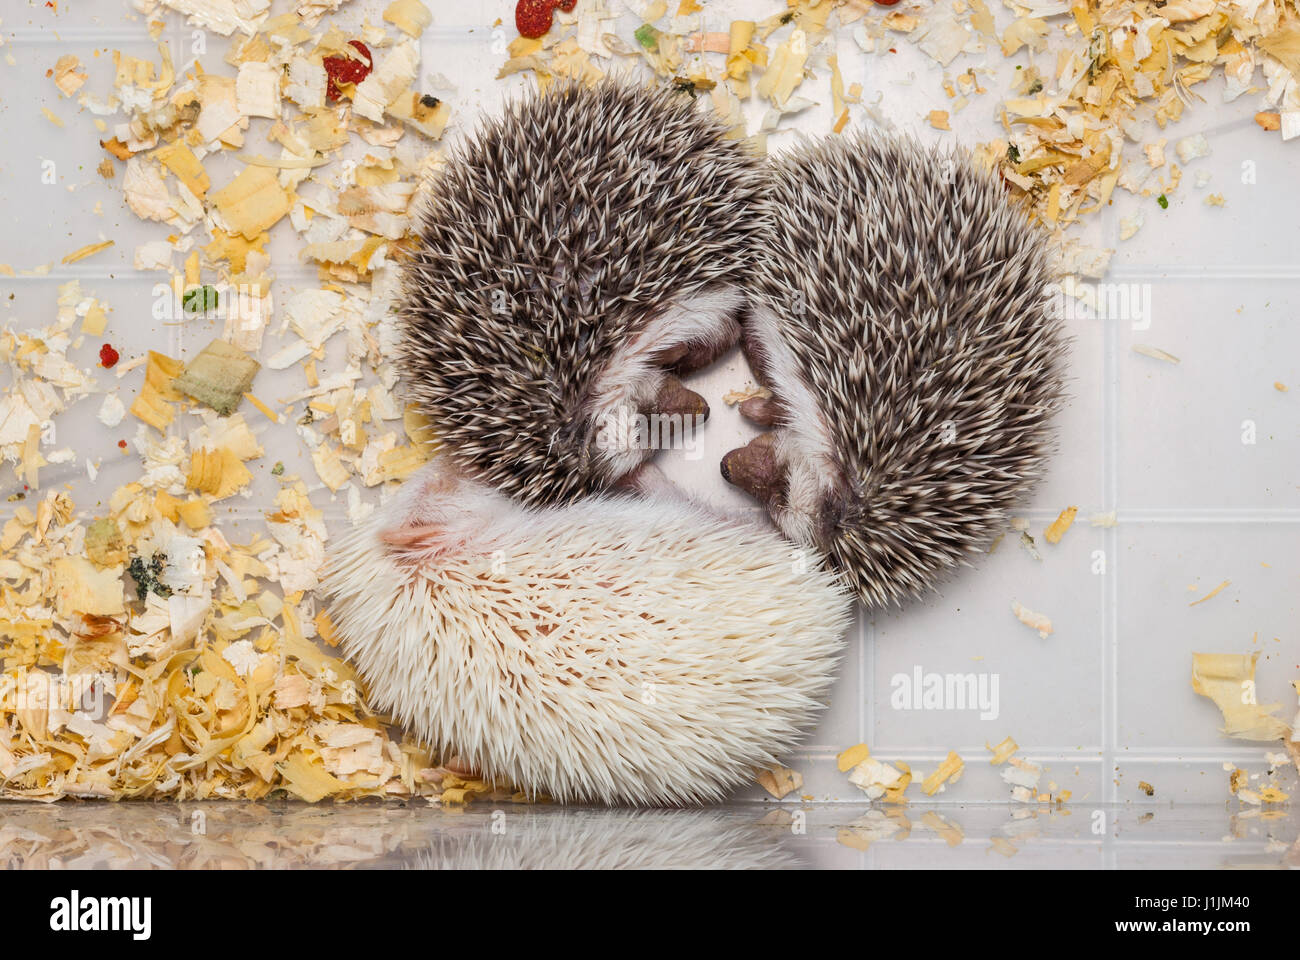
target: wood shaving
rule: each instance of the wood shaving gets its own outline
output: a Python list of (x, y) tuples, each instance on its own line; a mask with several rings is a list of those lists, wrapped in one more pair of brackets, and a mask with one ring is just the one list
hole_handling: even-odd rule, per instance
[(850, 769), (848, 781), (858, 787), (872, 800), (884, 798), (889, 802), (903, 802), (903, 795), (912, 778), (911, 773), (905, 764), (892, 765), (869, 756), (864, 757)]
[(1230, 584), (1231, 580), (1225, 580), (1220, 583), (1204, 596), (1197, 600), (1190, 602), (1188, 606), (1194, 606), (1207, 601), (1216, 596)]
[(66, 54), (58, 58), (52, 72), (54, 82), (64, 97), (71, 97), (84, 85), (87, 75), (78, 58), (72, 54)]
[(837, 755), (837, 767), (840, 772), (845, 772), (855, 767), (870, 756), (870, 750), (866, 744), (859, 744), (843, 751)]
[(1013, 613), (1021, 623), (1038, 631), (1040, 638), (1046, 638), (1054, 632), (1052, 622), (1046, 615), (1032, 611), (1018, 602), (1013, 600), (1011, 604), (1011, 608)]
[(1132, 347), (1134, 352), (1151, 358), (1160, 360), (1169, 363), (1173, 365), (1177, 365), (1181, 362), (1179, 358), (1160, 349), (1144, 344), (1137, 344)]
[(999, 765), (1007, 761), (1019, 748), (1018, 744), (1009, 736), (1008, 736), (996, 746), (991, 746), (986, 743), (986, 748), (990, 750), (993, 755), (990, 760), (990, 765)]
[(759, 398), (766, 399), (772, 397), (771, 391), (764, 387), (758, 386), (749, 386), (742, 389), (728, 391), (723, 397), (723, 402), (728, 406), (735, 406), (748, 399)]
[(945, 759), (936, 770), (922, 781), (922, 790), (927, 796), (931, 796), (945, 788), (945, 784), (958, 782), (964, 769), (964, 762), (958, 754), (950, 751)]
[(81, 261), (113, 246), (116, 241), (110, 240), (103, 241), (86, 245), (73, 252), (66, 255), (62, 258), (61, 263), (67, 265)]
[[(417, 38), (431, 21), (428, 5), (412, 0), (389, 2), (379, 24), (333, 21), (342, 0), (299, 0), (273, 17), (269, 0), (140, 0), (143, 6), (232, 40), (228, 58), (203, 57), (201, 70), (177, 74), (164, 43), (153, 60), (114, 52), (111, 96), (92, 96), (76, 57), (59, 56), (50, 73), (60, 93), (94, 116), (108, 171), (135, 216), (164, 225), (143, 256), (179, 285), (254, 292), (253, 298), (230, 297), (219, 340), (265, 366), (300, 372), (300, 388), (262, 402), (243, 389), (258, 416), (293, 424), (315, 475), (285, 476), (262, 524), (222, 525), (214, 501), (243, 493), (262, 450), (237, 411), (223, 418), (174, 387), (184, 365), (158, 352), (123, 358), (111, 371), (79, 368), (67, 355), (74, 335), (103, 336), (109, 310), (70, 282), (59, 287), (57, 319), (0, 332), (0, 356), (14, 373), (13, 387), (0, 396), (0, 451), (20, 482), (49, 481), (50, 465), (81, 454), (57, 447), (42, 428), (90, 396), (101, 423), (135, 428), (127, 454), (138, 470), (84, 517), (58, 488), (19, 508), (0, 534), (7, 589), (0, 593), (0, 681), (7, 691), (35, 691), (34, 675), (103, 675), (105, 715), (48, 705), (0, 712), (0, 794), (18, 797), (264, 797), (276, 789), (307, 799), (427, 795), (455, 804), (495, 792), (384, 731), (347, 664), (321, 651), (316, 590), (327, 530), (310, 493), (336, 496), (355, 520), (374, 506), (360, 495), (406, 476), (436, 448), (431, 432), (397, 400), (398, 376), (380, 348), (393, 334), (386, 307), (396, 288), (391, 259), (406, 239), (429, 144), (441, 137), (460, 101), (422, 89)], [(500, 74), (531, 72), (542, 87), (567, 76), (591, 80), (630, 59), (710, 103), (735, 136), (762, 150), (786, 118), (830, 94), (832, 130), (884, 116), (834, 54), (846, 30), (859, 50), (885, 57), (893, 43), (910, 42), (941, 64), (978, 49), (1043, 52), (984, 103), (1003, 124), (1001, 138), (980, 146), (979, 160), (1003, 175), (1011, 195), (1062, 233), (1127, 193), (1145, 208), (1179, 184), (1160, 140), (1185, 164), (1205, 155), (1199, 139), (1168, 136), (1201, 85), (1222, 72), (1226, 97), (1262, 97), (1259, 124), (1289, 139), (1300, 134), (1295, 11), (1286, 5), (1177, 0), (1151, 16), (1145, 0), (992, 10), (985, 0), (908, 10), (791, 0), (761, 20), (705, 25), (696, 2), (640, 3), (636, 24), (600, 3), (581, 3), (542, 40), (508, 42)], [(322, 60), (342, 53), (352, 38), (367, 43), (375, 61), (370, 76), (331, 101)], [(272, 233), (318, 271), (318, 282), (272, 303)], [(942, 122), (986, 93), (977, 68), (949, 79)], [(858, 776), (900, 803), (912, 773), (901, 763)], [(1111, 251), (1075, 245), (1066, 266), (1083, 276), (1103, 275)], [(244, 168), (232, 181), (212, 159), (243, 150)], [(767, 109), (757, 129), (746, 126), (744, 107), (756, 96)], [(324, 350), (343, 341), (346, 360), (326, 367)], [(854, 772), (874, 759), (847, 751)], [(876, 827), (864, 824), (849, 831), (857, 843)], [(1037, 559), (1033, 538), (1022, 527), (1021, 544)], [(131, 565), (167, 597), (132, 579)], [(354, 146), (367, 158), (344, 164)]]
[(1250, 654), (1193, 654), (1192, 687), (1195, 692), (1211, 699), (1220, 710), (1224, 720), (1223, 734), (1231, 738), (1258, 741), (1289, 740), (1292, 736), (1292, 727), (1272, 714), (1279, 708), (1278, 704), (1259, 705), (1255, 695), (1255, 671), (1259, 653)]
[(796, 771), (783, 767), (775, 767), (758, 771), (756, 775), (757, 781), (770, 795), (777, 799), (782, 799), (792, 792), (801, 788), (803, 783), (802, 775)]
[[(117, 430), (136, 420), (126, 457), (137, 471), (85, 516), (61, 489), (18, 507), (0, 534), (0, 659), (0, 797), (48, 800), (66, 796), (258, 799), (278, 790), (308, 800), (425, 796), (455, 802), (510, 793), (437, 766), (437, 760), (369, 714), (351, 666), (317, 647), (329, 630), (315, 594), (326, 551), (326, 527), (304, 480), (279, 473), (281, 488), (259, 523), (226, 524), (214, 503), (246, 495), (263, 448), (235, 407), (244, 397), (268, 422), (289, 419), (355, 520), (374, 507), (358, 491), (398, 481), (432, 455), (427, 429), (396, 400), (397, 376), (380, 345), (393, 337), (387, 306), (397, 287), (388, 254), (407, 237), (427, 142), (441, 136), (454, 106), (419, 90), (416, 36), (431, 21), (427, 8), (412, 0), (390, 3), (383, 26), (324, 25), (339, 2), (306, 2), (272, 19), (268, 0), (161, 0), (197, 28), (234, 38), (228, 59), (203, 58), (202, 69), (178, 76), (164, 44), (154, 61), (115, 52), (112, 98), (91, 97), (76, 57), (61, 57), (50, 72), (62, 92), (96, 115), (105, 180), (124, 162), (121, 190), (130, 211), (170, 232), (135, 249), (140, 266), (170, 273), (178, 321), (184, 293), (211, 288), (226, 323), (222, 336), (187, 365), (156, 350), (85, 371), (67, 358), (74, 335), (102, 336), (109, 323), (109, 308), (71, 280), (58, 288), (57, 319), (0, 331), (0, 357), (15, 374), (13, 388), (0, 395), (0, 452), (33, 497), (50, 464), (75, 462), (78, 451), (56, 447), (45, 425), (94, 393), (93, 417)], [(293, 231), (301, 250), (321, 250), (319, 291), (299, 289), (279, 311), (270, 294), (270, 234)], [(344, 102), (327, 103), (323, 62), (357, 37), (375, 52), (375, 82), (342, 92)], [(271, 355), (291, 356), (307, 386), (269, 404), (250, 394), (252, 372)], [(250, 148), (243, 169), (214, 190), (210, 159), (266, 134), (267, 164)], [(316, 356), (333, 338), (348, 339), (347, 361), (318, 376)], [(60, 699), (58, 684), (89, 684), (95, 707)], [(64, 258), (74, 263), (114, 245), (104, 239)], [(364, 149), (364, 160), (345, 164), (343, 153), (354, 142)], [(112, 127), (98, 117), (120, 112)], [(268, 333), (280, 341), (263, 352)]]
[(1073, 524), (1078, 511), (1078, 507), (1070, 506), (1061, 511), (1055, 521), (1044, 530), (1044, 538), (1050, 543), (1055, 544), (1059, 543), (1063, 536)]

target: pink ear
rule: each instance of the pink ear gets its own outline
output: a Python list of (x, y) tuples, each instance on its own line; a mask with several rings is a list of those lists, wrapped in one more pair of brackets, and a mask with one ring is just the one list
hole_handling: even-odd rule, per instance
[(420, 525), (409, 525), (387, 529), (380, 533), (380, 540), (399, 556), (395, 559), (416, 562), (446, 554), (463, 547), (463, 538), (450, 533), (446, 528), (440, 525), (424, 524)]

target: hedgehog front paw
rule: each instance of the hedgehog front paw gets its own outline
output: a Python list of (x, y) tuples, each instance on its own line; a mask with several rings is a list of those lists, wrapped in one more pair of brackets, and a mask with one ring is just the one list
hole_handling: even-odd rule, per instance
[(701, 418), (698, 422), (702, 422), (709, 417), (709, 407), (704, 397), (688, 388), (676, 377), (670, 374), (665, 374), (648, 409), (643, 409), (639, 412), (645, 415), (673, 416)]
[(781, 404), (772, 396), (754, 396), (742, 401), (738, 406), (738, 410), (743, 417), (756, 425), (766, 427), (773, 427), (781, 420), (783, 411)]
[(721, 463), (721, 474), (726, 481), (744, 490), (765, 506), (770, 512), (779, 502), (787, 485), (786, 479), (788, 467), (781, 455), (776, 432), (763, 433), (743, 447), (731, 451), (724, 456)]

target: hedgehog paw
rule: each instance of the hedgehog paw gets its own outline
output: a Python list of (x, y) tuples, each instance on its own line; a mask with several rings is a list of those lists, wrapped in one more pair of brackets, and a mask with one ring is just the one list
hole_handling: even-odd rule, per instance
[(776, 506), (786, 485), (787, 466), (779, 455), (776, 433), (763, 433), (745, 446), (731, 451), (721, 460), (721, 474), (726, 481), (744, 490), (771, 510)]
[(745, 301), (739, 290), (729, 285), (709, 288), (671, 303), (646, 323), (645, 328), (618, 349), (598, 378), (586, 414), (595, 428), (607, 477), (617, 478), (633, 471), (662, 445), (676, 445), (708, 419), (710, 407), (702, 396), (686, 387), (679, 378), (709, 365), (738, 342), (740, 335), (739, 315)]
[(781, 420), (783, 409), (778, 401), (774, 397), (753, 396), (739, 403), (738, 409), (741, 415), (754, 424), (765, 427), (773, 427)]

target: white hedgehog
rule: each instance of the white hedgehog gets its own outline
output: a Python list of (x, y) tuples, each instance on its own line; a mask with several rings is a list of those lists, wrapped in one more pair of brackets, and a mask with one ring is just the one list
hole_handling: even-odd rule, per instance
[(414, 243), (402, 267), (399, 364), (411, 395), (435, 422), (444, 449), (468, 474), (529, 505), (560, 504), (606, 490), (642, 463), (651, 447), (641, 417), (657, 416), (657, 430), (689, 431), (708, 415), (707, 403), (673, 376), (703, 366), (737, 341), (744, 299), (741, 291), (760, 227), (755, 211), (762, 184), (762, 163), (728, 134), (721, 121), (682, 92), (606, 79), (594, 85), (557, 84), (544, 94), (525, 98), (482, 126), (433, 177)]
[(425, 832), (424, 843), (402, 849), (417, 869), (462, 870), (692, 870), (771, 870), (807, 868), (793, 849), (800, 845), (789, 829), (761, 822), (762, 807), (752, 814), (737, 812), (734, 808), (609, 810), (600, 812), (549, 805), (520, 808), (510, 813), (501, 833), (485, 831), (482, 817), (443, 818), (429, 830), (428, 820), (420, 820)]
[(826, 554), (867, 605), (886, 604), (920, 592), (979, 550), (1004, 526), (1006, 512), (1039, 476), (1052, 443), (1051, 417), (1061, 401), (1065, 338), (1048, 287), (1055, 277), (1047, 234), (1007, 202), (1002, 184), (961, 156), (928, 151), (911, 141), (859, 134), (799, 147), (773, 163), (765, 204), (769, 231), (756, 272), (753, 306), (741, 342), (755, 374), (775, 396), (745, 401), (741, 413), (775, 429), (723, 458), (723, 476), (762, 500), (783, 533)]
[(345, 650), (367, 683), (371, 702), (445, 757), (454, 756), (483, 775), (562, 800), (670, 804), (717, 799), (791, 747), (819, 712), (830, 685), (852, 604), (834, 576), (798, 558), (777, 534), (753, 524), (723, 520), (678, 498), (592, 498), (564, 507), (529, 509), (461, 475), (441, 457), (412, 478), (370, 521), (338, 540), (323, 585)]

